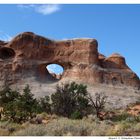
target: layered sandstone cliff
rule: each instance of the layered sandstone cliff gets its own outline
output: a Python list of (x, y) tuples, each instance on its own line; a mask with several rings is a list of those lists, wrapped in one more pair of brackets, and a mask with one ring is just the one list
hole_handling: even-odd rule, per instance
[(103, 84), (120, 85), (124, 85), (132, 87), (140, 88), (140, 80), (136, 74), (128, 67), (123, 56), (115, 53), (108, 57), (106, 57), (98, 52), (98, 44), (97, 40), (93, 39), (77, 39), (61, 41), (55, 41), (35, 34), (31, 32), (25, 32), (18, 35), (9, 42), (0, 41), (0, 85), (10, 84), (10, 85), (19, 83), (24, 79), (26, 85), (26, 78), (33, 77), (35, 78), (36, 82), (44, 82), (51, 80), (56, 80), (48, 71), (46, 68), (47, 65), (52, 64), (57, 64), (61, 65), (64, 69), (64, 73), (61, 77), (61, 80), (67, 79), (76, 80), (86, 83), (93, 84)]

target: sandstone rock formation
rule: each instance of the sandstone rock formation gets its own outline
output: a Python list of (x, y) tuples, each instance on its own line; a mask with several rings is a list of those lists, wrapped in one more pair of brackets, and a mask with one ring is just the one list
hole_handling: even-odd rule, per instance
[(61, 65), (64, 69), (64, 73), (61, 77), (61, 80), (67, 79), (76, 80), (86, 83), (93, 84), (103, 84), (120, 85), (124, 85), (133, 87), (140, 88), (140, 81), (138, 77), (127, 65), (124, 57), (118, 54), (114, 54), (109, 57), (106, 57), (98, 52), (98, 44), (97, 40), (93, 39), (77, 39), (61, 41), (55, 41), (35, 34), (31, 32), (25, 32), (18, 35), (9, 42), (0, 41), (0, 85), (10, 84), (10, 85), (19, 83), (24, 79), (26, 85), (26, 78), (33, 77), (35, 78), (36, 82), (45, 82), (51, 80), (57, 80), (50, 74), (46, 68), (47, 65), (52, 64), (57, 64)]

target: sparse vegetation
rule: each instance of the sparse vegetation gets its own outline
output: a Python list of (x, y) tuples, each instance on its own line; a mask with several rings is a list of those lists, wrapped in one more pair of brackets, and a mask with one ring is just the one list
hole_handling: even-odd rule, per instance
[(61, 116), (68, 117), (74, 119), (80, 119), (84, 116), (88, 114), (88, 108), (92, 106), (89, 103), (87, 91), (87, 87), (86, 86), (81, 84), (77, 84), (74, 82), (70, 83), (66, 83), (61, 86), (57, 86), (56, 91), (55, 93), (51, 95), (51, 101), (49, 96), (46, 96), (43, 98), (38, 99), (38, 100), (34, 98), (33, 94), (32, 94), (28, 85), (24, 89), (22, 94), (7, 87), (3, 90), (0, 93), (0, 99), (1, 107), (3, 107), (3, 114), (6, 120), (10, 120), (16, 122), (21, 123), (28, 120), (32, 119), (35, 115), (42, 112), (53, 113)]
[[(60, 118), (56, 120), (53, 120), (49, 123), (46, 126), (42, 124), (40, 125), (30, 125), (27, 129), (21, 130), (14, 134), (15, 135), (22, 136), (20, 135), (25, 135), (25, 136), (29, 135), (33, 136), (38, 135), (57, 136), (85, 136), (95, 135), (95, 131), (97, 132), (98, 130), (98, 135), (100, 135), (100, 131), (102, 134), (103, 135), (105, 135), (105, 132), (109, 130), (105, 129), (104, 130), (104, 125), (95, 123), (94, 120), (92, 123), (87, 117), (86, 121), (85, 119), (77, 120), (73, 120), (66, 118)], [(107, 128), (107, 124), (105, 127)], [(99, 130), (102, 130), (102, 133), (101, 131)]]
[(0, 126), (0, 134), (3, 135), (25, 136), (127, 136), (127, 135), (131, 136), (135, 135), (139, 135), (140, 129), (140, 124), (139, 122), (135, 122), (121, 121), (116, 122), (109, 120), (105, 120), (101, 121), (95, 116), (84, 117), (83, 119), (75, 120), (62, 117), (57, 117), (51, 118), (51, 115), (48, 115), (49, 121), (46, 123), (36, 124), (32, 124), (28, 122), (21, 124), (5, 122), (2, 122)]
[(140, 116), (135, 116), (132, 114), (128, 114), (128, 110), (121, 111), (105, 112), (106, 117), (101, 119), (101, 112), (103, 113), (107, 97), (102, 94), (96, 94), (94, 98), (87, 92), (87, 88), (85, 85), (73, 83), (66, 83), (61, 86), (57, 86), (56, 90), (57, 91), (50, 96), (46, 96), (39, 99), (35, 99), (28, 85), (25, 87), (22, 94), (7, 87), (0, 92), (1, 121), (0, 122), (0, 136), (9, 136), (13, 135), (22, 136), (80, 136), (114, 136), (139, 135), (140, 131)]

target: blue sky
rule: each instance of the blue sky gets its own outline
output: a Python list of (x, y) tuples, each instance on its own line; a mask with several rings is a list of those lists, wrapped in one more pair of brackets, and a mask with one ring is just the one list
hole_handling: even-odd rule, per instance
[(94, 38), (98, 39), (99, 47), (99, 51), (105, 55), (108, 56), (115, 52), (119, 53), (124, 56), (129, 67), (140, 76), (140, 66), (139, 62), (140, 54), (139, 56), (140, 50), (140, 5), (107, 5), (109, 4), (101, 5), (97, 5), (93, 4), (87, 5), (79, 5), (74, 4), (64, 5), (33, 5), (35, 4), (29, 5), (4, 5), (0, 4), (0, 39), (6, 40), (10, 39), (19, 33), (26, 31), (31, 31), (46, 37), (58, 40), (64, 39), (79, 38), (85, 37)]

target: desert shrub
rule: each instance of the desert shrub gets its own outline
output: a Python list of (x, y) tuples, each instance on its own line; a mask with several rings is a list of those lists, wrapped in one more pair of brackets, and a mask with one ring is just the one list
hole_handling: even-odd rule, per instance
[(121, 121), (122, 122), (117, 122), (117, 123), (114, 128), (109, 131), (108, 135), (117, 136), (139, 136), (140, 128), (140, 123), (133, 122)]
[(140, 130), (140, 123), (131, 123), (131, 126), (121, 134), (125, 135), (126, 134), (130, 136), (139, 136)]
[(130, 119), (131, 121), (132, 116), (126, 112), (122, 112), (122, 113), (114, 116), (111, 120), (115, 122), (120, 121), (129, 120)]
[(129, 134), (127, 133), (126, 133), (132, 126), (133, 128), (133, 124), (131, 123), (129, 123), (125, 121), (120, 121), (122, 122), (119, 122), (115, 125), (114, 129), (111, 130), (109, 134), (112, 135), (110, 134), (114, 135), (119, 136), (125, 136)]
[(45, 97), (39, 99), (38, 102), (38, 110), (39, 108), (38, 112), (43, 113), (41, 112), (51, 113), (51, 109), (50, 98), (49, 96), (45, 96)]
[[(1, 91), (0, 92), (0, 107), (4, 108), (3, 109), (3, 113), (2, 111), (4, 117), (1, 119), (8, 120), (9, 120), (20, 123), (31, 119), (36, 116), (36, 114), (44, 112), (51, 113), (51, 109), (50, 100), (49, 96), (45, 96), (44, 98), (40, 98), (39, 100), (35, 99), (33, 94), (32, 94), (28, 84), (23, 90), (23, 92), (22, 94), (16, 91), (15, 91), (8, 87), (6, 87)], [(2, 115), (1, 116), (1, 111), (0, 114), (0, 119)]]
[(136, 131), (140, 132), (140, 123), (136, 123), (133, 127), (134, 128), (130, 131)]
[(72, 119), (82, 119), (82, 116), (80, 112), (78, 111), (76, 111), (72, 113), (70, 117)]
[(128, 116), (125, 120), (126, 122), (135, 123), (139, 123), (140, 121), (140, 116), (136, 116), (128, 115)]
[[(8, 100), (9, 99), (7, 103), (4, 106), (4, 115), (7, 120), (9, 120), (9, 119), (15, 122), (22, 122), (27, 120), (33, 117), (37, 112), (38, 104), (37, 100), (33, 97), (33, 95), (30, 90), (28, 85), (24, 88), (23, 93), (24, 94), (16, 93), (18, 92), (14, 92), (11, 89), (10, 92), (9, 91), (7, 95), (7, 91), (5, 94), (5, 96), (8, 95)], [(11, 94), (14, 93), (14, 95), (17, 95), (12, 97), (11, 98)]]
[(18, 98), (19, 98), (19, 92), (15, 91), (8, 87), (5, 87), (4, 89), (0, 91), (0, 107), (2, 107), (2, 110), (0, 112), (0, 119), (4, 119), (2, 117), (4, 114), (5, 109), (9, 106)]
[(86, 86), (82, 84), (77, 84), (74, 82), (70, 83), (63, 84), (62, 86), (60, 86), (58, 85), (55, 93), (51, 95), (52, 105), (52, 109), (53, 113), (54, 113), (61, 116), (68, 117), (70, 118), (71, 116), (74, 112), (78, 112), (83, 116), (87, 114), (87, 109), (90, 105), (89, 106), (89, 102), (87, 94), (87, 86)]
[(0, 105), (1, 107), (5, 107), (7, 104), (8, 103), (13, 101), (19, 97), (19, 92), (13, 90), (7, 86), (8, 87), (6, 87), (2, 90), (0, 92)]
[(95, 109), (97, 117), (100, 118), (100, 112), (103, 111), (104, 107), (105, 109), (105, 105), (107, 97), (108, 96), (106, 96), (102, 93), (97, 93), (95, 94), (95, 98), (94, 100), (90, 94), (89, 92), (88, 94), (89, 100), (93, 108), (94, 109)]
[(140, 116), (134, 116), (134, 120), (137, 122), (140, 122)]

